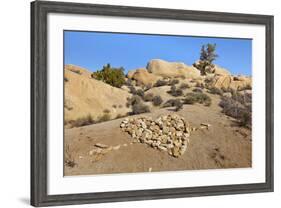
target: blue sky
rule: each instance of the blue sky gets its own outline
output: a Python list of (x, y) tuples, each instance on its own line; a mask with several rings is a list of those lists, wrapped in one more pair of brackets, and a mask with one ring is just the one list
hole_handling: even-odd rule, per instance
[(251, 75), (252, 67), (252, 41), (248, 39), (238, 39), (220, 38), (202, 37), (182, 36), (127, 34), (92, 32), (70, 31), (64, 31), (64, 54), (65, 64), (75, 64), (93, 71), (102, 69), (102, 66), (109, 63), (114, 67), (124, 67), (126, 73), (130, 70), (146, 66), (149, 60), (154, 59), (162, 59), (169, 61), (183, 62), (191, 66), (195, 61), (199, 59), (201, 46), (208, 43), (216, 43), (217, 47), (216, 51), (219, 56), (214, 63), (226, 68), (233, 74), (238, 74)]

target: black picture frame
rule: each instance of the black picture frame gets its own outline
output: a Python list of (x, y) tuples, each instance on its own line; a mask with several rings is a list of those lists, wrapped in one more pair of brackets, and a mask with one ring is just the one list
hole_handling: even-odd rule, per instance
[[(273, 103), (274, 99), (273, 86), (273, 28), (274, 20), (273, 16), (265, 15), (242, 14), (200, 11), (178, 10), (151, 8), (120, 6), (102, 5), (74, 3), (39, 1), (35, 1), (31, 3), (31, 206), (39, 206), (63, 205), (122, 201), (143, 200), (185, 197), (206, 196), (212, 195), (235, 194), (265, 192), (273, 192), (273, 178), (274, 171), (273, 166)], [(266, 29), (266, 75), (265, 79), (266, 85), (266, 155), (266, 183), (261, 183), (195, 187), (143, 190), (108, 192), (86, 193), (59, 195), (48, 195), (47, 190), (47, 105), (48, 96), (47, 95), (47, 17), (48, 13), (75, 14), (98, 15), (149, 18), (200, 21), (251, 24), (264, 25)]]

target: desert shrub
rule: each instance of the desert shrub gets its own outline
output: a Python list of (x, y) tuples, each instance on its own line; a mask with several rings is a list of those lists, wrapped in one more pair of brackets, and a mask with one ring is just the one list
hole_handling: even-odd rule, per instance
[(172, 80), (167, 84), (171, 86), (174, 85), (175, 85), (179, 83), (179, 80), (175, 79)]
[(123, 115), (119, 114), (116, 116), (116, 120), (117, 119), (124, 117)]
[(69, 70), (75, 73), (81, 75), (81, 71), (77, 69), (71, 69)]
[(197, 82), (195, 86), (198, 88), (205, 88), (205, 87), (204, 83), (198, 82)]
[(183, 108), (183, 104), (180, 100), (176, 100), (175, 105), (175, 111), (178, 111), (182, 109)]
[(240, 118), (239, 124), (241, 125), (239, 126), (248, 127), (250, 128), (252, 124), (252, 113), (250, 111), (246, 111), (246, 109), (242, 114)]
[(194, 88), (192, 91), (196, 93), (203, 93), (203, 90), (200, 88)]
[(72, 128), (73, 127), (79, 127), (88, 125), (95, 124), (96, 122), (90, 114), (89, 115), (79, 118), (75, 120), (71, 120), (66, 123), (69, 124), (70, 124)]
[(164, 107), (175, 107), (175, 111), (179, 111), (181, 108), (182, 110), (183, 104), (180, 99), (171, 99), (167, 101), (166, 101), (163, 106)]
[(210, 88), (209, 87), (208, 92), (212, 94), (223, 95), (223, 90), (220, 89), (215, 87), (211, 87), (213, 88)]
[(235, 91), (236, 92), (232, 92), (232, 98), (240, 103), (245, 106), (247, 106), (251, 104), (252, 102), (252, 98), (251, 94), (245, 94), (239, 93)]
[(136, 115), (134, 114), (139, 114), (143, 113), (150, 112), (150, 111), (149, 107), (141, 102), (142, 103), (139, 103), (132, 105), (132, 113), (130, 114)]
[(148, 93), (144, 95), (143, 98), (144, 101), (148, 102), (152, 101), (154, 97), (153, 93)]
[(153, 87), (154, 86), (150, 83), (145, 86), (144, 87), (144, 91), (147, 91)]
[(131, 115), (143, 113), (148, 112), (150, 112), (150, 110), (148, 106), (143, 103), (141, 97), (137, 95), (136, 95), (132, 96), (132, 97), (128, 99), (127, 103), (127, 107), (133, 106), (132, 107), (132, 112), (130, 113)]
[(100, 117), (98, 117), (97, 122), (103, 122), (108, 121), (112, 118), (111, 117), (109, 113), (105, 113)]
[(113, 108), (117, 108), (117, 105), (113, 104), (115, 105), (112, 105)]
[(186, 83), (183, 83), (178, 87), (183, 90), (191, 87)]
[(135, 94), (143, 98), (144, 94), (144, 91), (141, 89), (137, 89), (139, 90), (136, 90)]
[[(103, 111), (103, 112), (107, 114), (110, 113), (110, 110), (106, 109)], [(116, 105), (115, 104), (115, 106), (116, 106)]]
[(140, 103), (141, 101), (141, 97), (140, 97), (137, 95), (133, 95), (131, 98), (127, 98), (127, 101), (126, 106), (129, 107), (132, 105), (137, 104), (135, 103)]
[(65, 155), (64, 159), (65, 165), (72, 168), (76, 165), (77, 165), (72, 155), (68, 144), (65, 148), (65, 153), (64, 157)]
[(168, 91), (168, 93), (175, 97), (182, 96), (183, 94), (183, 90), (181, 89), (177, 89), (175, 85), (172, 85), (170, 91)]
[(154, 84), (154, 88), (155, 87), (165, 86), (169, 84), (169, 82), (165, 80), (159, 80)]
[(124, 68), (123, 67), (117, 68), (112, 68), (109, 63), (105, 66), (103, 66), (103, 69), (99, 71), (93, 72), (91, 76), (96, 79), (100, 80), (112, 86), (120, 88), (125, 82)]
[(132, 86), (132, 79), (128, 78), (127, 81), (126, 79), (124, 84), (128, 86)]
[(177, 105), (178, 105), (179, 101), (180, 102), (182, 101), (179, 99), (171, 99), (167, 101), (163, 104), (163, 107), (173, 107)]
[(230, 116), (239, 120), (239, 124), (242, 126), (247, 127), (251, 127), (251, 116), (252, 118), (251, 106), (248, 106), (246, 107), (243, 105), (238, 101), (232, 98), (224, 97), (222, 97), (222, 99), (220, 103), (218, 104), (223, 108), (222, 112), (229, 116)]
[(72, 107), (66, 104), (68, 103), (64, 102), (64, 108), (70, 111), (74, 108)]
[(184, 100), (183, 101), (184, 104), (192, 104), (197, 103), (204, 104), (206, 106), (210, 106), (211, 104), (211, 98), (207, 95), (203, 93), (197, 93), (193, 92), (191, 93), (187, 93)]
[(161, 96), (155, 96), (154, 98), (153, 96), (152, 102), (154, 106), (158, 106), (162, 104), (163, 100), (162, 100)]
[(134, 86), (128, 86), (128, 87), (130, 91), (130, 93), (135, 95), (137, 90), (136, 89)]
[(247, 90), (251, 90), (252, 88), (253, 87), (249, 84), (246, 85), (242, 87), (238, 87), (237, 91), (238, 89), (238, 91)]
[(183, 99), (183, 104), (187, 104), (192, 105), (196, 103), (196, 100), (194, 96), (189, 96), (191, 95), (187, 96)]

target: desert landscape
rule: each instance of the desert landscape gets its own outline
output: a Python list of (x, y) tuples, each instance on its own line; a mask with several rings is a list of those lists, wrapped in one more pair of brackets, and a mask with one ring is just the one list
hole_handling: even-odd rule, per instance
[(109, 64), (105, 65), (102, 69), (94, 72), (78, 66), (68, 64), (64, 66), (64, 86), (65, 90), (64, 109), (64, 172), (65, 176), (122, 173), (190, 170), (251, 167), (252, 161), (251, 121), (252, 117), (252, 80), (251, 76), (231, 74), (229, 70), (212, 63), (212, 60), (204, 59), (201, 52), (201, 59), (189, 65), (179, 62), (170, 62), (159, 59), (148, 60), (147, 66), (128, 71), (125, 75), (123, 67), (115, 68)]

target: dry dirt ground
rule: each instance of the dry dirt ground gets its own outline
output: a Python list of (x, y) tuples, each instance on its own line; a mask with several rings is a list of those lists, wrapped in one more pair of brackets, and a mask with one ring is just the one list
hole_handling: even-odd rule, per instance
[[(73, 167), (65, 165), (64, 172), (65, 175), (85, 175), (100, 174), (159, 171), (191, 170), (204, 169), (229, 168), (238, 168), (251, 167), (252, 144), (251, 139), (251, 130), (238, 126), (235, 120), (221, 113), (221, 109), (218, 104), (220, 100), (218, 95), (210, 95), (212, 101), (212, 105), (208, 107), (200, 104), (190, 105), (184, 105), (183, 109), (177, 112), (173, 112), (173, 107), (158, 109), (150, 113), (138, 115), (134, 117), (146, 115), (155, 119), (161, 115), (169, 113), (175, 113), (181, 116), (194, 127), (199, 127), (201, 123), (208, 123), (212, 126), (208, 129), (200, 129), (191, 133), (189, 145), (184, 155), (178, 158), (173, 157), (164, 152), (152, 148), (144, 144), (138, 143), (132, 143), (132, 138), (119, 127), (121, 122), (124, 118), (109, 121), (97, 124), (81, 127), (69, 129), (65, 129), (65, 150), (75, 163)], [(100, 143), (113, 146), (121, 145), (118, 150), (112, 150), (104, 154), (98, 156), (89, 154), (96, 143)]]

